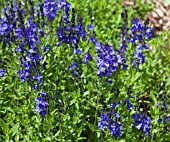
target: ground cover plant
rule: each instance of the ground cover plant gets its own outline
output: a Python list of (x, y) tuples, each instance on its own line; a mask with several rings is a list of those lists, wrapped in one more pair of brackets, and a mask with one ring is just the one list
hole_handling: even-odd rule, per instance
[[(41, 0), (37, 1), (29, 0), (10, 0), (6, 2), (1, 1), (3, 6), (1, 14), (0, 25), (0, 123), (0, 141), (33, 141), (37, 142), (56, 141), (70, 142), (74, 141), (87, 142), (110, 142), (115, 141), (126, 142), (168, 142), (170, 139), (170, 115), (169, 107), (170, 101), (169, 97), (170, 91), (170, 36), (167, 31), (163, 31), (160, 36), (154, 36), (154, 29), (149, 25), (149, 21), (145, 18), (145, 14), (152, 9), (152, 3), (145, 3), (145, 7), (137, 9), (122, 7), (123, 1), (117, 1), (97, 0), (89, 1)], [(143, 1), (138, 1), (139, 5), (144, 5)]]

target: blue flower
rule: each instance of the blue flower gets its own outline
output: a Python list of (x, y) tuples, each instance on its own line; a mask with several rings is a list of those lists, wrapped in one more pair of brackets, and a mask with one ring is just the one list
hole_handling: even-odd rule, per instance
[(130, 100), (124, 100), (124, 103), (127, 104), (127, 109), (130, 110), (133, 106), (130, 102)]
[(78, 67), (78, 64), (75, 62), (73, 62), (71, 66), (68, 67), (69, 71), (70, 70), (74, 69)]
[(85, 54), (84, 64), (87, 64), (88, 61), (92, 61), (93, 59), (92, 55), (89, 53), (86, 55)]
[(120, 104), (120, 102), (117, 103), (115, 100), (111, 105), (110, 103), (110, 107), (114, 109), (118, 108)]
[(106, 129), (108, 126), (108, 122), (109, 118), (108, 114), (103, 114), (99, 117), (101, 118), (100, 122), (100, 126), (99, 124), (98, 129), (102, 130), (102, 131), (106, 130)]
[(40, 74), (39, 72), (37, 75), (32, 78), (35, 80), (36, 80), (40, 81), (41, 79), (42, 78), (43, 78)]
[(112, 136), (113, 134), (115, 138), (117, 138), (121, 137), (122, 131), (122, 124), (120, 124), (116, 122), (115, 123), (112, 119), (110, 122), (109, 130), (110, 128), (110, 133)]
[(120, 118), (120, 117), (118, 113), (114, 113), (114, 115), (116, 118)]
[(36, 114), (38, 111), (43, 118), (47, 113), (46, 108), (47, 110), (48, 105), (47, 101), (46, 103), (44, 96), (43, 98), (39, 97), (35, 99), (35, 101), (36, 107), (34, 111)]
[(108, 78), (107, 83), (112, 83), (112, 81), (113, 80), (109, 79)]
[(135, 126), (137, 129), (142, 129), (144, 134), (150, 136), (151, 123), (151, 119), (148, 117), (144, 116), (140, 114), (136, 114), (132, 116), (133, 120), (133, 122), (132, 122)]
[(139, 68), (139, 66), (140, 64), (144, 64), (145, 60), (145, 57), (142, 53), (142, 49), (145, 48), (145, 50), (148, 50), (148, 47), (145, 45), (141, 45), (140, 43), (140, 45), (136, 47), (136, 51), (133, 56), (134, 60), (131, 61), (131, 65), (135, 67), (135, 68)]
[(147, 26), (146, 29), (146, 38), (147, 40), (152, 38), (153, 36), (153, 29), (152, 28)]
[(98, 43), (99, 45), (97, 38), (91, 37), (89, 37), (88, 41), (92, 43), (97, 46)]
[(46, 52), (50, 50), (50, 45), (48, 43), (44, 48), (44, 52)]
[(60, 42), (57, 42), (56, 45), (58, 48), (60, 46)]
[(82, 51), (79, 49), (74, 48), (72, 51), (73, 54), (78, 54), (82, 55)]
[(39, 92), (38, 95), (42, 97), (46, 97), (46, 92)]
[(0, 71), (0, 77), (3, 77), (5, 72), (7, 71), (2, 69)]
[(137, 44), (138, 42), (142, 43), (146, 40), (151, 39), (153, 36), (153, 32), (152, 28), (147, 26), (147, 25), (142, 24), (142, 23), (139, 19), (135, 18), (137, 19), (133, 19), (132, 22), (131, 20), (132, 26), (130, 29), (132, 34), (132, 38), (131, 40), (132, 44)]
[(57, 5), (59, 9), (64, 9), (66, 15), (64, 16), (63, 17), (63, 18), (66, 23), (70, 21), (68, 20), (70, 8), (70, 3), (66, 2), (68, 1), (63, 0), (59, 0), (58, 5)]
[(16, 53), (17, 52), (21, 52), (22, 50), (19, 46), (15, 48)]
[(166, 116), (166, 121), (169, 122), (170, 122), (170, 116)]
[(159, 123), (163, 123), (163, 119), (161, 118), (159, 118), (158, 121)]
[(56, 1), (57, 0), (44, 0), (44, 4), (43, 7), (44, 11), (44, 15), (48, 18), (49, 21), (53, 21), (57, 15), (58, 7)]
[(88, 27), (89, 32), (91, 29), (93, 32), (94, 28), (94, 27), (91, 23)]
[[(99, 117), (101, 118), (100, 123), (98, 128), (103, 131), (107, 130), (108, 128), (110, 131), (110, 135), (114, 135), (115, 138), (117, 138), (121, 137), (122, 133), (122, 124), (121, 124), (117, 121), (120, 119), (120, 115), (119, 114), (115, 112), (120, 103), (119, 101), (118, 103), (115, 101), (111, 104), (110, 105), (110, 111), (107, 112), (106, 109), (107, 109), (104, 105), (102, 113), (103, 114)], [(114, 101), (115, 100), (118, 94), (120, 92), (116, 92), (118, 93), (115, 95)], [(119, 91), (118, 89), (117, 91)]]

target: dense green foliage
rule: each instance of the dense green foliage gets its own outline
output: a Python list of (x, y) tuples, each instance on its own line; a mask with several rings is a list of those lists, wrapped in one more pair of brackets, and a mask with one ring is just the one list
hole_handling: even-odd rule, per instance
[[(67, 44), (62, 43), (59, 47), (55, 46), (58, 40), (56, 34), (56, 27), (59, 26), (61, 12), (59, 15), (52, 23), (47, 22), (49, 29), (46, 37), (40, 38), (41, 46), (37, 45), (40, 49), (43, 58), (47, 63), (46, 69), (40, 68), (43, 79), (43, 83), (40, 87), (40, 92), (46, 92), (48, 104), (47, 115), (41, 117), (38, 113), (34, 113), (35, 106), (34, 101), (38, 96), (38, 92), (30, 87), (29, 82), (21, 82), (18, 76), (18, 70), (21, 69), (19, 60), (20, 54), (15, 52), (16, 44), (12, 43), (9, 45), (2, 40), (0, 44), (0, 69), (6, 70), (5, 76), (0, 77), (0, 141), (21, 141), (44, 142), (49, 141), (53, 142), (58, 141), (72, 142), (76, 141), (83, 142), (98, 142), (102, 141), (110, 142), (115, 141), (126, 142), (142, 142), (146, 141), (151, 142), (168, 142), (170, 139), (170, 122), (166, 121), (166, 117), (170, 115), (169, 105), (165, 112), (158, 103), (170, 104), (170, 36), (167, 31), (163, 31), (161, 35), (154, 38), (147, 42), (150, 48), (149, 52), (144, 52), (145, 58), (145, 63), (140, 65), (138, 70), (132, 67), (130, 62), (136, 47), (130, 43), (127, 50), (128, 54), (127, 58), (128, 70), (123, 70), (121, 68), (111, 76), (112, 83), (106, 83), (107, 77), (100, 78), (96, 75), (98, 69), (96, 65), (97, 55), (95, 45), (87, 41), (83, 42), (81, 39), (77, 47), (85, 54), (90, 53), (94, 59), (86, 64), (80, 64), (79, 68), (80, 76), (84, 76), (83, 81), (71, 75), (68, 68), (73, 61), (78, 61), (84, 58), (84, 56), (72, 54), (72, 46)], [(86, 27), (90, 24), (89, 9), (92, 9), (92, 16), (95, 33), (98, 40), (104, 44), (110, 44), (116, 52), (119, 48), (121, 29), (124, 23), (121, 13), (125, 10), (122, 6), (123, 2), (116, 0), (68, 0), (72, 8), (75, 8), (75, 14), (83, 17), (83, 23)], [(116, 101), (120, 101), (119, 107), (115, 110), (120, 116), (119, 122), (122, 124), (122, 134), (120, 138), (116, 138), (112, 135), (110, 135), (109, 130), (102, 132), (98, 127), (100, 123), (103, 107), (113, 103), (115, 98), (115, 94), (118, 94)], [(130, 94), (135, 97), (130, 100), (134, 107), (139, 107), (141, 112), (145, 111), (144, 115), (150, 117), (151, 121), (151, 136), (144, 135), (142, 130), (139, 130), (132, 125), (132, 116), (136, 113), (134, 109), (128, 110), (124, 100), (129, 99), (129, 88), (131, 89)], [(139, 8), (135, 9), (128, 7), (128, 23), (130, 28), (130, 21), (134, 18), (138, 18), (143, 21), (147, 12), (151, 11), (153, 7), (152, 3), (148, 3), (144, 5), (142, 1), (138, 1)], [(50, 49), (47, 53), (43, 53), (43, 48), (48, 44), (50, 45)], [(1, 6), (5, 6), (4, 1), (0, 1)], [(157, 122), (161, 118), (163, 119), (163, 123)], [(70, 15), (73, 13), (70, 10)], [(163, 94), (163, 97), (159, 97)]]

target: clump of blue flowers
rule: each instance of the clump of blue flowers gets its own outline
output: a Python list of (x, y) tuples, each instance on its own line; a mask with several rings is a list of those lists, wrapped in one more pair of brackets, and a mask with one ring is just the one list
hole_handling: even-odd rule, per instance
[[(117, 138), (121, 137), (122, 131), (122, 124), (117, 121), (121, 118), (120, 117), (119, 114), (112, 111), (107, 112), (104, 110), (103, 109), (102, 115), (100, 117), (101, 120), (100, 121), (98, 128), (103, 131), (106, 131), (108, 129), (110, 131), (110, 135), (114, 135), (115, 138)], [(119, 104), (116, 104), (117, 108)], [(115, 108), (113, 109), (116, 109), (116, 107), (114, 106)]]
[(138, 69), (140, 64), (144, 64), (145, 60), (145, 57), (143, 53), (143, 50), (144, 48), (146, 52), (147, 50), (148, 52), (149, 48), (146, 44), (146, 41), (151, 40), (153, 37), (153, 30), (152, 28), (148, 26), (148, 20), (146, 20), (144, 24), (138, 19), (136, 18), (132, 20), (131, 21), (131, 26), (132, 27), (128, 28), (128, 19), (127, 10), (126, 10), (122, 13), (122, 17), (124, 21), (124, 24), (121, 30), (121, 36), (119, 46), (120, 46), (119, 51), (120, 54), (124, 57), (127, 53), (126, 51), (128, 47), (128, 44), (132, 43), (131, 44), (136, 47), (136, 51), (134, 53), (131, 61), (131, 65), (137, 69)]
[(53, 21), (57, 15), (58, 7), (56, 1), (57, 0), (44, 0), (43, 9), (44, 10), (44, 14), (47, 18), (49, 21)]
[(48, 106), (48, 103), (46, 101), (46, 93), (44, 92), (39, 92), (39, 96), (38, 99), (37, 97), (35, 101), (36, 107), (34, 111), (35, 113), (39, 112), (39, 113), (43, 118), (47, 113), (47, 111), (46, 110)]
[(97, 64), (98, 70), (97, 75), (100, 77), (106, 76), (108, 77), (112, 76), (113, 72), (119, 71), (118, 70), (121, 65), (122, 65), (124, 70), (128, 69), (127, 68), (127, 65), (125, 64), (126, 60), (125, 58), (120, 55), (120, 54), (115, 52), (112, 47), (113, 46), (107, 45), (109, 44), (104, 45), (101, 43), (96, 42), (96, 52), (98, 56), (97, 57), (96, 66)]
[(130, 41), (129, 35), (128, 30), (129, 32), (128, 23), (128, 19), (127, 10), (126, 10), (122, 13), (122, 17), (124, 21), (124, 24), (122, 28), (121, 27), (121, 32), (119, 46), (119, 53), (123, 54), (122, 55), (126, 54), (126, 50), (128, 47), (127, 43), (131, 42)]
[(144, 63), (145, 61), (145, 56), (143, 54), (143, 50), (144, 48), (147, 52), (149, 49), (147, 45), (146, 46), (146, 41), (151, 39), (153, 36), (153, 32), (152, 28), (147, 26), (148, 22), (148, 21), (147, 19), (143, 25), (139, 19), (135, 19), (131, 21), (132, 25), (131, 29), (130, 27), (131, 35), (131, 42), (133, 45), (137, 45), (138, 43), (140, 44), (136, 47), (136, 51), (133, 56), (133, 60), (131, 62), (132, 66), (136, 67), (134, 68), (139, 68), (139, 65)]
[[(72, 9), (72, 16), (70, 21), (68, 20), (69, 16), (68, 18), (69, 15), (68, 15), (65, 17), (61, 17), (60, 24), (58, 28), (57, 27), (57, 32), (58, 40), (57, 45), (61, 45), (59, 44), (62, 43), (68, 44), (72, 47), (73, 47), (74, 50), (78, 50), (78, 44), (82, 38), (83, 42), (86, 38), (87, 34), (85, 27), (83, 23), (83, 20), (81, 16), (78, 16), (77, 19), (75, 15), (75, 11), (76, 10)], [(67, 20), (65, 20), (66, 18), (67, 16)]]
[(131, 109), (132, 107), (133, 109), (133, 104), (131, 103), (131, 99), (135, 97), (131, 94), (132, 92), (130, 86), (128, 89), (127, 96), (128, 94), (128, 98), (122, 102), (125, 102), (123, 103), (127, 105), (127, 110), (130, 111)]
[(133, 122), (132, 122), (135, 126), (137, 129), (142, 129), (144, 134), (150, 136), (151, 122), (151, 121), (150, 117), (146, 116), (145, 116), (142, 114), (137, 114), (133, 115), (132, 119), (133, 117)]
[[(12, 2), (7, 5), (7, 8), (4, 9), (4, 14), (5, 16), (1, 21), (0, 27), (4, 28), (1, 28), (0, 35), (4, 37), (4, 40), (10, 47), (11, 43), (15, 45), (16, 46), (15, 51), (18, 54), (20, 63), (19, 64), (18, 77), (20, 78), (21, 82), (28, 82), (31, 87), (31, 90), (35, 90), (35, 91), (39, 92), (40, 88), (40, 87), (43, 83), (43, 77), (41, 71), (41, 70), (45, 68), (45, 67), (42, 61), (43, 59), (42, 54), (43, 48), (41, 43), (40, 40), (41, 35), (45, 33), (42, 32), (42, 27), (40, 27), (39, 23), (36, 23), (36, 22), (34, 14), (38, 12), (33, 10), (33, 2), (30, 0), (29, 2), (31, 10), (29, 13), (30, 15), (26, 18), (27, 11), (24, 10), (24, 5), (20, 1), (16, 2)], [(35, 103), (38, 107), (38, 108), (36, 106), (35, 112), (39, 112), (41, 116), (42, 116), (46, 115), (45, 110), (47, 106), (45, 102), (44, 97), (40, 98), (40, 97), (36, 99)], [(37, 109), (44, 104), (45, 104), (45, 107), (40, 110)], [(47, 52), (48, 49), (47, 49), (43, 52)]]
[(120, 117), (118, 113), (116, 111), (119, 106), (120, 102), (116, 102), (116, 98), (115, 96), (114, 101), (111, 105), (110, 103), (110, 109), (111, 110), (107, 111), (107, 107), (105, 105), (102, 112), (102, 115), (100, 117), (100, 122), (98, 128), (99, 129), (103, 131), (106, 131), (108, 129), (110, 131), (110, 135), (112, 135), (116, 138), (117, 138), (121, 137), (122, 133), (122, 124), (118, 121), (120, 121)]

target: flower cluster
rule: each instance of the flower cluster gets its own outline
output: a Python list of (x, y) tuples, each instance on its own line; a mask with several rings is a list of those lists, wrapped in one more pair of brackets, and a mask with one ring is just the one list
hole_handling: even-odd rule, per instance
[[(41, 56), (40, 51), (38, 47), (41, 43), (38, 37), (38, 29), (36, 23), (34, 23), (33, 18), (34, 17), (30, 17), (27, 22), (24, 28), (24, 30), (21, 28), (18, 29), (18, 31), (20, 30), (22, 34), (17, 34), (20, 36), (22, 35), (22, 37), (18, 37), (19, 38), (24, 38), (24, 42), (23, 42), (16, 48), (16, 52), (20, 52), (21, 54), (20, 61), (20, 65), (22, 68), (23, 69), (18, 71), (19, 78), (20, 78), (22, 82), (24, 82), (28, 81), (30, 84), (32, 89), (34, 89), (37, 91), (39, 91), (39, 86), (43, 84), (42, 78), (43, 78), (40, 71), (45, 66), (41, 64), (43, 58)], [(46, 114), (45, 108), (46, 110), (47, 106), (47, 102), (45, 102), (45, 98), (43, 97), (39, 97), (35, 100), (35, 104), (37, 105), (35, 109), (35, 112), (39, 112), (42, 117)], [(44, 49), (44, 51), (45, 53), (48, 49), (46, 46)], [(42, 93), (38, 93), (41, 94), (42, 96)], [(28, 48), (25, 47), (28, 46)]]
[[(8, 7), (4, 9), (4, 13), (5, 17), (1, 20), (0, 28), (1, 26), (0, 34), (7, 43), (12, 43), (16, 46), (15, 51), (19, 56), (20, 63), (19, 64), (20, 68), (18, 71), (18, 77), (20, 78), (21, 82), (28, 82), (31, 87), (32, 91), (34, 89), (39, 92), (39, 86), (43, 84), (41, 72), (42, 70), (45, 66), (45, 64), (42, 65), (42, 62), (43, 58), (41, 54), (43, 49), (40, 47), (42, 46), (40, 41), (39, 36), (42, 37), (43, 33), (41, 29), (41, 27), (38, 27), (34, 16), (34, 13), (37, 13), (37, 11), (34, 11), (33, 1), (29, 0), (30, 7), (32, 11), (28, 13), (31, 15), (27, 18), (25, 18), (27, 13), (23, 9), (23, 5), (24, 6), (21, 2), (17, 2), (11, 3), (6, 6)], [(37, 97), (35, 105), (36, 104), (40, 106), (44, 101), (44, 97), (42, 98), (38, 98)], [(44, 116), (45, 112), (41, 110), (41, 111), (36, 108), (35, 111), (39, 112), (41, 114), (40, 115)], [(47, 52), (48, 48), (46, 47), (45, 47), (43, 52)], [(5, 73), (1, 73), (2, 75)]]
[(78, 77), (78, 71), (77, 73), (76, 68), (78, 68), (78, 64), (75, 62), (74, 62), (70, 65), (72, 66), (67, 67), (69, 68), (67, 69), (71, 71), (71, 75), (77, 77)]
[[(113, 121), (111, 118), (110, 122), (110, 126), (109, 127), (111, 136), (112, 135), (115, 135), (113, 136), (117, 138), (121, 137), (122, 131), (122, 124), (121, 124), (116, 121)], [(119, 119), (119, 115), (118, 114), (114, 114), (115, 118), (118, 119)]]
[(124, 24), (121, 30), (122, 30), (121, 33), (120, 41), (119, 46), (119, 52), (124, 55), (126, 52), (126, 50), (128, 47), (126, 42), (128, 41), (129, 43), (130, 39), (129, 37), (128, 39), (129, 33), (128, 35), (128, 30), (129, 30), (127, 26), (128, 24), (128, 19), (126, 18), (128, 18), (127, 14), (127, 10), (126, 10), (122, 13), (122, 17), (124, 21)]
[(122, 123), (121, 125), (118, 121), (120, 118), (119, 114), (115, 112), (117, 107), (119, 106), (119, 103), (115, 102), (114, 103), (110, 105), (111, 109), (109, 112), (106, 112), (105, 108), (106, 110), (105, 106), (102, 113), (103, 114), (99, 117), (101, 118), (100, 123), (98, 127), (99, 129), (103, 131), (107, 130), (107, 128), (109, 129), (111, 136), (112, 134), (115, 138), (119, 138), (121, 136), (122, 132)]
[(132, 116), (133, 120), (132, 124), (134, 124), (137, 129), (142, 129), (144, 134), (150, 136), (151, 123), (151, 119), (150, 118), (145, 116), (141, 114), (136, 114)]
[[(91, 31), (93, 31), (93, 35), (88, 39), (89, 42), (95, 45), (96, 49), (97, 57), (96, 64), (98, 69), (97, 74), (100, 77), (108, 77), (112, 76), (113, 72), (119, 71), (118, 70), (121, 65), (123, 66), (123, 70), (126, 70), (128, 66), (126, 64), (126, 59), (122, 56), (120, 50), (117, 54), (113, 49), (113, 47), (107, 44), (103, 45), (101, 42), (100, 43), (96, 37), (93, 24), (92, 25), (93, 20), (92, 19), (92, 13), (90, 9), (89, 14), (91, 22), (91, 24), (88, 26), (88, 30)], [(109, 79), (108, 78), (107, 82), (110, 83), (113, 81)]]
[(122, 65), (124, 70), (128, 69), (127, 68), (127, 65), (124, 63), (126, 62), (125, 58), (124, 58), (119, 54), (118, 53), (116, 54), (110, 45), (106, 44), (107, 45), (102, 45), (102, 43), (98, 43), (97, 41), (96, 46), (96, 50), (98, 57), (97, 55), (97, 60), (96, 64), (98, 68), (98, 72), (97, 75), (101, 77), (105, 76), (110, 77), (114, 71), (115, 73), (119, 68), (120, 65)]
[[(40, 62), (42, 59), (41, 55), (39, 53), (38, 48), (36, 45), (36, 44), (40, 44), (40, 41), (37, 34), (37, 29), (36, 25), (33, 21), (33, 19), (34, 18), (30, 17), (27, 22), (23, 32), (22, 28), (18, 28), (17, 30), (19, 33), (23, 33), (23, 36), (22, 34), (18, 34), (18, 39), (20, 39), (24, 38), (24, 42), (23, 42), (17, 47), (16, 48), (16, 52), (20, 52), (22, 56), (20, 58), (20, 66), (24, 68), (23, 69), (18, 71), (19, 78), (20, 78), (22, 82), (26, 82), (27, 81), (32, 83), (33, 80), (37, 81), (36, 85), (34, 87), (38, 92), (38, 87), (41, 83), (42, 85), (42, 79), (41, 81), (42, 76), (40, 74), (38, 70), (39, 70)], [(36, 74), (34, 77), (33, 75), (36, 73)], [(28, 48), (25, 47), (28, 46)]]
[(131, 94), (131, 88), (129, 86), (128, 91), (128, 99), (124, 100), (124, 102), (127, 106), (127, 109), (129, 110), (134, 106), (131, 104), (131, 100), (129, 99), (134, 98)]
[(41, 4), (36, 4), (35, 10), (36, 9), (34, 16), (34, 20), (36, 16), (37, 18), (36, 22), (37, 26), (41, 29), (38, 30), (41, 30), (40, 34), (41, 33), (42, 33), (41, 36), (42, 38), (44, 34), (42, 31), (42, 29), (45, 25), (46, 24), (44, 12), (44, 7), (43, 9), (44, 3), (39, 3)]
[(140, 44), (140, 45), (136, 47), (136, 51), (133, 56), (134, 59), (131, 61), (131, 65), (135, 67), (135, 68), (139, 68), (139, 65), (144, 63), (145, 61), (145, 56), (141, 53), (143, 53), (142, 49), (145, 48), (146, 50), (150, 49), (145, 45)]
[(152, 38), (153, 36), (153, 32), (152, 28), (147, 26), (148, 22), (146, 19), (145, 24), (144, 24), (138, 19), (136, 18), (131, 21), (132, 27), (130, 29), (132, 34), (131, 37), (132, 35), (131, 42), (133, 44), (142, 43), (146, 41), (144, 40), (148, 40)]
[(57, 44), (64, 43), (69, 44), (77, 50), (78, 48), (78, 44), (81, 38), (82, 38), (84, 41), (87, 35), (87, 31), (86, 33), (85, 26), (83, 24), (83, 19), (79, 16), (78, 15), (77, 22), (76, 24), (75, 19), (75, 12), (73, 8), (72, 11), (72, 17), (71, 21), (67, 21), (66, 23), (62, 16), (60, 21), (60, 25), (58, 29), (57, 28), (58, 42)]
[[(60, 20), (60, 24), (57, 30), (58, 41), (56, 45), (59, 46), (61, 43), (68, 44), (71, 46), (72, 50), (72, 54), (76, 57), (76, 55), (82, 55), (81, 57), (84, 56), (84, 62), (82, 58), (75, 62), (75, 60), (67, 69), (71, 71), (71, 75), (75, 77), (80, 77), (80, 70), (79, 72), (78, 67), (79, 63), (82, 63), (87, 64), (88, 61), (92, 61), (93, 59), (93, 58), (90, 53), (83, 55), (83, 54), (81, 50), (78, 47), (78, 45), (81, 40), (84, 41), (86, 40), (87, 34), (85, 27), (83, 24), (83, 20), (82, 17), (78, 16), (75, 15), (75, 11), (73, 7), (72, 12), (71, 21), (65, 19), (68, 18), (69, 18), (69, 14), (65, 11), (66, 15), (66, 17), (64, 17), (62, 16)], [(65, 7), (65, 10), (69, 10), (69, 6), (70, 4), (66, 2), (62, 1), (62, 3), (60, 0), (59, 5), (59, 6), (61, 9)]]
[(145, 21), (145, 24), (142, 24), (140, 20), (136, 18), (137, 19), (135, 19), (131, 21), (132, 25), (131, 29), (130, 27), (131, 33), (131, 43), (136, 45), (136, 44), (140, 43), (136, 48), (136, 53), (135, 51), (133, 58), (135, 59), (131, 60), (131, 65), (135, 67), (135, 68), (139, 68), (139, 65), (144, 63), (145, 61), (145, 56), (143, 54), (143, 49), (142, 51), (143, 47), (147, 52), (149, 50), (148, 46), (145, 43), (146, 40), (150, 40), (153, 36), (153, 32), (152, 28), (147, 26), (148, 22), (148, 20)]
[[(65, 22), (69, 22), (68, 18), (69, 18), (70, 5), (67, 1), (63, 0), (59, 0), (58, 4), (57, 2), (56, 4), (56, 0), (44, 0), (44, 3), (42, 5), (43, 9), (44, 16), (46, 16), (49, 21), (52, 22), (57, 16), (58, 11), (61, 9), (65, 12), (65, 16), (63, 16), (63, 18)], [(42, 14), (42, 10), (41, 10), (42, 8), (40, 9)]]
[(46, 108), (47, 110), (48, 104), (46, 101), (46, 93), (44, 92), (39, 92), (39, 96), (40, 97), (36, 98), (35, 103), (37, 105), (34, 111), (36, 112), (34, 113), (39, 112), (42, 117), (44, 117), (47, 113)]
[(28, 2), (30, 6), (30, 7), (29, 11), (30, 15), (34, 16), (34, 2), (32, 0), (28, 0)]
[(49, 21), (53, 21), (57, 15), (58, 7), (56, 1), (57, 0), (44, 0), (43, 9), (44, 10), (44, 14), (47, 18)]
[(4, 41), (5, 41), (6, 44), (9, 44), (10, 42), (14, 42), (15, 38), (13, 29), (14, 30), (16, 27), (16, 23), (17, 19), (16, 15), (18, 6), (11, 2), (12, 3), (8, 3), (7, 7), (3, 9), (3, 15), (4, 17), (0, 19), (0, 36), (2, 36)]
[(71, 4), (64, 0), (59, 0), (58, 4), (58, 8), (61, 9), (63, 9), (65, 13), (65, 17), (64, 15), (63, 18), (65, 22), (69, 22), (68, 18), (69, 18), (70, 5)]
[(82, 63), (87, 64), (89, 62), (87, 61), (92, 61), (93, 60), (93, 56), (89, 53), (85, 55), (84, 62)]
[[(129, 31), (128, 25), (128, 21), (127, 10), (126, 10), (122, 13), (122, 17), (124, 20), (124, 24), (122, 28), (120, 41), (119, 46), (120, 46), (119, 51), (119, 52), (123, 57), (126, 52), (126, 50), (128, 47), (127, 43), (132, 43), (133, 46), (137, 46), (136, 48), (136, 52), (134, 52), (133, 59), (131, 61), (131, 65), (136, 68), (138, 69), (140, 64), (143, 64), (145, 61), (145, 56), (143, 54), (143, 47), (147, 52), (149, 49), (145, 42), (153, 37), (153, 32), (152, 28), (148, 26), (148, 20), (146, 20), (144, 24), (138, 19), (136, 18), (132, 20), (131, 21), (132, 26), (131, 26)], [(139, 44), (138, 46), (136, 45)]]

